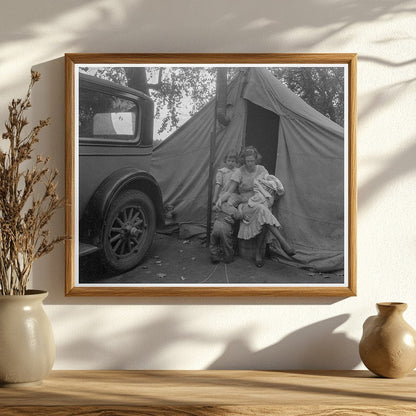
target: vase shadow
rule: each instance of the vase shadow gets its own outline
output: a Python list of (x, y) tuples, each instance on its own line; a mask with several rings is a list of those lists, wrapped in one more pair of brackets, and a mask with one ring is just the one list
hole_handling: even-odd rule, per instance
[(272, 345), (257, 351), (253, 351), (245, 339), (238, 338), (229, 342), (222, 355), (210, 364), (206, 369), (248, 369), (267, 370), (271, 369), (282, 370), (337, 370), (352, 369), (361, 362), (358, 352), (358, 342), (350, 338), (343, 332), (334, 332), (337, 328), (346, 322), (350, 316), (349, 314), (342, 314), (307, 326), (297, 330), (288, 335), (278, 342)]

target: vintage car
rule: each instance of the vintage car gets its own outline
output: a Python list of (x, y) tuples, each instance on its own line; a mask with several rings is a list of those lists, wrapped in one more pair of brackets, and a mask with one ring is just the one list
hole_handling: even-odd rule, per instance
[(79, 73), (78, 126), (78, 167), (79, 254), (80, 258), (98, 251), (105, 266), (113, 271), (122, 273), (138, 265), (146, 253), (152, 243), (156, 227), (163, 224), (163, 206), (161, 192), (157, 182), (149, 172), (153, 146), (153, 102), (150, 97), (139, 91), (96, 77)]

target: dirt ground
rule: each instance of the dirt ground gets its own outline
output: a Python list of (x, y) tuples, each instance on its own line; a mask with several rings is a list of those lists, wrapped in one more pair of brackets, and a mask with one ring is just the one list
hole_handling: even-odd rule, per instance
[(264, 266), (260, 269), (254, 265), (253, 261), (236, 257), (233, 263), (228, 264), (220, 263), (215, 265), (211, 263), (208, 250), (203, 239), (195, 238), (187, 240), (180, 240), (177, 235), (156, 234), (153, 244), (140, 265), (134, 269), (120, 275), (113, 275), (107, 272), (102, 266), (98, 256), (91, 255), (80, 262), (80, 283), (123, 284), (179, 284), (269, 284), (338, 284), (343, 283), (343, 272), (329, 273), (318, 273), (283, 264), (277, 261), (266, 258)]

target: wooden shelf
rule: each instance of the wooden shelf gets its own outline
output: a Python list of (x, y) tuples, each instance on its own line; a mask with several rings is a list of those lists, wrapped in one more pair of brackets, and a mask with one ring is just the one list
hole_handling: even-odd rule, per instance
[(335, 415), (352, 416), (373, 415), (416, 415), (416, 372), (403, 379), (388, 379), (378, 378), (365, 371), (160, 371), (53, 371), (41, 386), (0, 389), (0, 415), (52, 415), (56, 416), (69, 415), (105, 415), (180, 416), (234, 415), (243, 416), (282, 415), (288, 416)]

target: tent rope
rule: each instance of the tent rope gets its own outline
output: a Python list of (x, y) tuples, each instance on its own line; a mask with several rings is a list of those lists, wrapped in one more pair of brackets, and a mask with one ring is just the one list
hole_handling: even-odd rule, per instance
[(225, 275), (226, 277), (227, 284), (231, 284), (230, 283), (227, 270), (227, 264), (224, 264)]
[(207, 282), (215, 272), (218, 266), (218, 263), (217, 266), (216, 264), (211, 272), (203, 281), (199, 282), (201, 284)]

